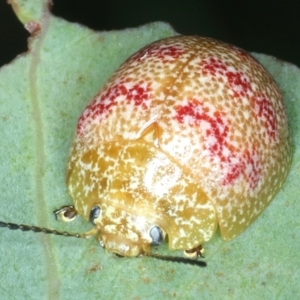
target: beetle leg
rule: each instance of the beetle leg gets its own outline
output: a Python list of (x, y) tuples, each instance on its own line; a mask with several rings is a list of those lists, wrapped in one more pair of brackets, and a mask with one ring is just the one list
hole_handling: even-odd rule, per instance
[(184, 250), (184, 255), (189, 258), (194, 259), (198, 258), (199, 257), (205, 258), (204, 257), (203, 255), (204, 251), (204, 247), (203, 249), (202, 245), (199, 245), (198, 247), (191, 249)]
[(69, 222), (74, 221), (77, 215), (77, 212), (73, 205), (68, 205), (70, 206), (62, 206), (61, 208), (54, 211), (53, 212), (55, 216), (56, 220), (57, 218), (58, 214), (59, 215), (61, 219), (65, 222)]
[(96, 235), (99, 231), (97, 227), (94, 228), (88, 231), (81, 235), (85, 238), (88, 239), (91, 237)]

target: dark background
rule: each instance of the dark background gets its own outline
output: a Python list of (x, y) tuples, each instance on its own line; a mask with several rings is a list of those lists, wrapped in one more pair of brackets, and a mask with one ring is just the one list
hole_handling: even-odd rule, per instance
[[(184, 34), (195, 34), (213, 37), (239, 46), (249, 51), (269, 54), (294, 63), (300, 66), (300, 40), (299, 36), (300, 22), (300, 0), (287, 0), (283, 1), (269, 0), (175, 0), (104, 0), (53, 0), (52, 13), (73, 22), (79, 22), (93, 29), (100, 30), (120, 29), (139, 26), (146, 23), (160, 20), (168, 22), (174, 27), (177, 32)], [(10, 6), (4, 0), (0, 0), (0, 66), (11, 61), (18, 54), (26, 51), (28, 34), (21, 23), (16, 18)]]

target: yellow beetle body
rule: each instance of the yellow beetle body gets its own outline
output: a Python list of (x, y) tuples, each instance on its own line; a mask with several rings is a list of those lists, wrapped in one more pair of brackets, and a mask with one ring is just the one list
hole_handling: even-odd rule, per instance
[(150, 245), (160, 243), (167, 235), (170, 249), (191, 250), (210, 240), (219, 225), (222, 237), (226, 240), (234, 238), (248, 227), (273, 199), (285, 180), (291, 163), (291, 153), (288, 128), (282, 97), (275, 82), (261, 65), (248, 53), (234, 46), (208, 38), (192, 36), (175, 36), (150, 44), (132, 56), (120, 67), (87, 107), (79, 118), (77, 129), (69, 160), (67, 182), (77, 212), (93, 222), (100, 242), (107, 250), (125, 256), (136, 256), (150, 251)]

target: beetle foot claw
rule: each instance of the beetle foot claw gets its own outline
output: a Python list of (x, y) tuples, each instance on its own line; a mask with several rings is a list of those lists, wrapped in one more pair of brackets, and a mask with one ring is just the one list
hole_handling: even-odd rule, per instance
[(193, 259), (197, 259), (199, 257), (204, 258), (203, 254), (204, 252), (204, 247), (203, 249), (202, 245), (199, 245), (198, 247), (191, 249), (184, 250), (184, 255), (189, 258)]

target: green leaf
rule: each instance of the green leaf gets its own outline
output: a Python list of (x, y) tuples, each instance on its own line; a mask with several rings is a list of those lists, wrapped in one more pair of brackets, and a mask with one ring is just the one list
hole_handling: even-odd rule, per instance
[[(230, 242), (224, 242), (218, 234), (205, 245), (207, 268), (201, 268), (180, 264), (165, 262), (145, 257), (137, 258), (118, 258), (104, 251), (95, 239), (85, 240), (1, 229), (1, 258), (0, 281), (1, 298), (6, 299), (198, 299), (294, 299), (300, 297), (299, 278), (300, 203), (298, 199), (300, 163), (300, 70), (296, 67), (268, 56), (255, 54), (271, 73), (280, 86), (284, 96), (294, 144), (293, 165), (286, 183), (276, 198), (253, 225), (237, 238)], [(23, 23), (33, 20), (39, 24), (41, 31), (31, 39), (28, 53), (22, 55), (0, 70), (0, 145), (0, 191), (2, 199), (0, 203), (0, 220), (35, 225), (73, 232), (85, 232), (93, 227), (78, 217), (75, 223), (67, 224), (55, 221), (52, 211), (60, 206), (73, 203), (66, 190), (65, 177), (67, 157), (78, 117), (93, 96), (122, 61), (145, 44), (164, 37), (176, 34), (169, 25), (161, 23), (154, 23), (135, 29), (106, 32), (95, 32), (76, 24), (69, 23), (53, 16), (44, 10), (48, 1), (14, 1), (14, 8)], [(182, 256), (180, 252), (170, 253), (164, 244), (158, 252), (164, 254)]]
[(51, 6), (51, 1), (49, 0), (10, 0), (9, 4), (11, 4), (14, 11), (19, 19), (23, 24), (27, 24), (29, 22), (42, 22), (42, 18), (49, 15), (49, 6)]

